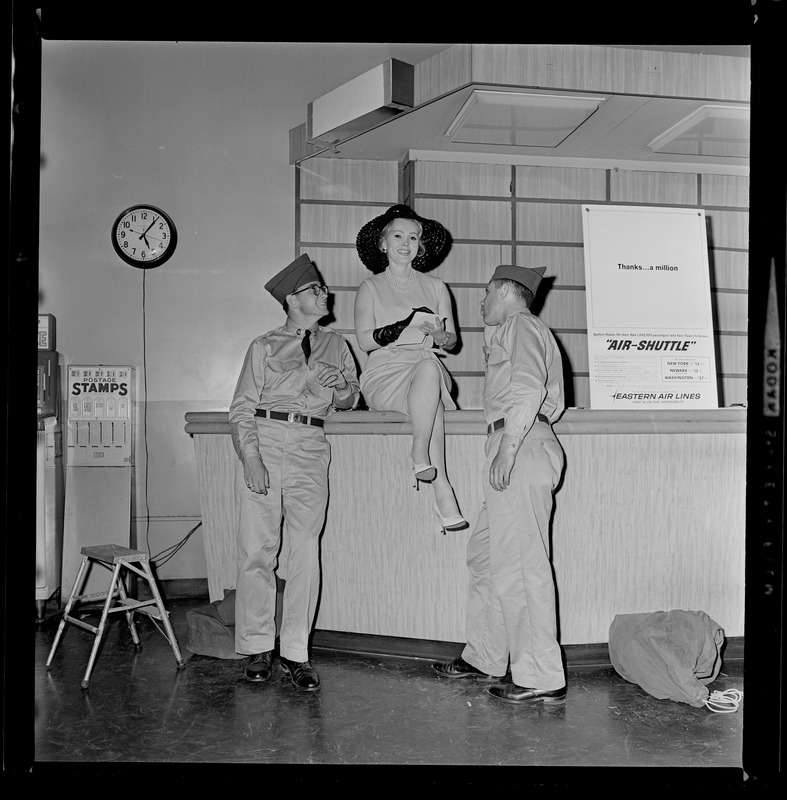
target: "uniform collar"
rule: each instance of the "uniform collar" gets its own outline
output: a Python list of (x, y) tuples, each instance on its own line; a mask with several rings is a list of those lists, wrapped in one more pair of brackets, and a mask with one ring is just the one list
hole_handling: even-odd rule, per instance
[(319, 325), (315, 323), (312, 327), (301, 326), (289, 319), (288, 319), (284, 326), (283, 325), (285, 331), (298, 337), (302, 338), (307, 330), (311, 333), (312, 337), (316, 339), (319, 331)]

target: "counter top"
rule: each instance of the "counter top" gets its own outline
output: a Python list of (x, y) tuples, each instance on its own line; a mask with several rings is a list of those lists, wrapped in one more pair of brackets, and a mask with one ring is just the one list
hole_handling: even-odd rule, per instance
[[(690, 410), (598, 410), (578, 408), (568, 408), (553, 428), (557, 435), (665, 434), (686, 434), (699, 433), (738, 434), (746, 432), (747, 409), (742, 406), (716, 409)], [(398, 412), (354, 411), (336, 412), (325, 424), (325, 432), (330, 435), (393, 434), (411, 434), (412, 428), (408, 416)], [(482, 409), (445, 411), (446, 434), (486, 435), (486, 424)], [(189, 434), (229, 434), (228, 411), (187, 412), (185, 430)]]

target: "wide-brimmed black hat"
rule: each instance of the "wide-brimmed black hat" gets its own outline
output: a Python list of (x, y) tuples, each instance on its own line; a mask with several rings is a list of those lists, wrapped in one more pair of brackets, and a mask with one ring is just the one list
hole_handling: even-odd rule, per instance
[(382, 272), (388, 266), (388, 257), (379, 249), (379, 238), (384, 227), (393, 220), (400, 218), (414, 220), (420, 223), (423, 229), (421, 240), (425, 252), (415, 257), (412, 263), (413, 268), (422, 272), (434, 266), (444, 251), (449, 240), (448, 232), (441, 223), (420, 216), (407, 205), (397, 204), (388, 209), (385, 213), (373, 219), (361, 228), (356, 239), (356, 249), (361, 260), (368, 269), (375, 273)]

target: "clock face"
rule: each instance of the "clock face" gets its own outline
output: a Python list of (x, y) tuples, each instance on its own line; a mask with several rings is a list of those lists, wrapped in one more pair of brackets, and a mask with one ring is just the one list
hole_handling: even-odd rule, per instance
[(177, 233), (172, 219), (162, 210), (150, 205), (137, 205), (129, 208), (120, 214), (113, 224), (112, 233), (112, 240), (115, 251), (125, 262), (139, 268), (148, 269), (161, 265), (173, 255), (177, 242)]

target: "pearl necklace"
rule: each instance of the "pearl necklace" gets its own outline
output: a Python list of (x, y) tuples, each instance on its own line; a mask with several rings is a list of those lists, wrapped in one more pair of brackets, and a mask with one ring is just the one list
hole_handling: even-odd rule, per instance
[(409, 291), (414, 287), (417, 280), (417, 275), (416, 271), (411, 269), (410, 275), (406, 278), (401, 278), (394, 275), (389, 268), (386, 268), (385, 273), (387, 279), (393, 289), (402, 293), (405, 293)]

